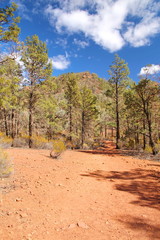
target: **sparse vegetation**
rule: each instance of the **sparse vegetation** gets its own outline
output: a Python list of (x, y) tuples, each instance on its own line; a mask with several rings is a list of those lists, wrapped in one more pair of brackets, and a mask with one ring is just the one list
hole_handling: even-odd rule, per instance
[(50, 155), (51, 157), (56, 159), (60, 157), (62, 153), (66, 150), (66, 146), (64, 142), (61, 140), (54, 140), (53, 143), (53, 148), (50, 153)]
[(6, 152), (1, 148), (0, 149), (0, 178), (5, 178), (10, 176), (13, 172), (13, 166), (11, 160)]

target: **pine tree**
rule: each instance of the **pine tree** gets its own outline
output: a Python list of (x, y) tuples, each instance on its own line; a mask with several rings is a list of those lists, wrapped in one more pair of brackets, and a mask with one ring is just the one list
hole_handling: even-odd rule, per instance
[(95, 95), (94, 95), (90, 89), (85, 86), (81, 89), (81, 147), (83, 148), (85, 140), (85, 134), (87, 130), (88, 128), (89, 130), (89, 124), (90, 124), (92, 120), (96, 119), (98, 115), (98, 111), (96, 107), (97, 99)]
[(127, 65), (128, 64), (124, 62), (126, 61), (122, 59), (116, 54), (115, 53), (115, 58), (112, 65), (110, 66), (110, 70), (108, 71), (111, 76), (111, 77), (109, 80), (113, 89), (113, 97), (115, 102), (115, 106), (116, 124), (116, 147), (117, 149), (121, 147), (119, 145), (120, 135), (120, 108), (119, 110), (120, 95), (124, 88), (129, 78), (128, 77), (129, 73), (129, 69)]
[(35, 107), (35, 105), (38, 100), (38, 96), (37, 92), (38, 84), (42, 81), (50, 77), (50, 76), (52, 72), (52, 68), (51, 63), (49, 63), (48, 53), (46, 45), (44, 42), (40, 41), (37, 35), (33, 35), (32, 37), (27, 37), (26, 41), (25, 42), (25, 46), (22, 55), (22, 60), (24, 64), (27, 77), (27, 84), (29, 87), (28, 107), (29, 109), (29, 146), (31, 149), (32, 145), (33, 125), (33, 114)]
[(73, 113), (75, 109), (79, 104), (80, 98), (79, 89), (78, 87), (76, 75), (73, 73), (68, 73), (66, 82), (65, 97), (67, 101), (67, 106), (68, 110), (67, 110), (69, 118), (69, 139), (72, 143), (73, 126)]
[[(18, 92), (20, 87), (21, 75), (21, 71), (20, 66), (16, 63), (17, 62), (9, 57), (5, 59), (8, 61), (2, 63), (0, 66), (0, 108), (3, 109), (5, 127), (5, 131), (7, 136), (9, 136), (10, 135), (14, 140), (15, 132), (15, 126), (14, 126), (16, 110), (17, 109), (18, 97)], [(9, 123), (7, 120), (8, 116), (9, 116), (11, 120)], [(10, 127), (10, 133), (9, 130), (9, 125)]]
[(153, 105), (158, 99), (159, 92), (159, 88), (157, 83), (145, 78), (146, 79), (141, 79), (139, 83), (135, 86), (135, 90), (137, 94), (139, 100), (141, 104), (144, 115), (146, 118), (147, 125), (148, 125), (149, 141), (150, 147), (151, 145), (153, 155), (157, 154), (158, 151), (157, 151), (154, 140), (153, 139), (153, 126), (152, 113)]
[(19, 23), (20, 19), (19, 17), (14, 17), (15, 13), (15, 12), (17, 9), (17, 5), (14, 3), (12, 3), (11, 6), (7, 6), (4, 8), (0, 8), (0, 42), (6, 42), (11, 41), (16, 42), (18, 41), (18, 37), (20, 32), (20, 28), (18, 27), (17, 23)]

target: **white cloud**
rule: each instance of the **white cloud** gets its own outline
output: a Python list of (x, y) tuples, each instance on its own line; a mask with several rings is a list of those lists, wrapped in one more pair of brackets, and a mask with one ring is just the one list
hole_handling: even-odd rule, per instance
[(75, 37), (73, 40), (73, 43), (79, 47), (80, 48), (87, 48), (85, 47), (89, 46), (89, 42), (84, 41), (76, 39)]
[(147, 75), (151, 75), (155, 74), (160, 73), (160, 65), (156, 65), (152, 64), (145, 67), (142, 67), (141, 70), (139, 74), (140, 76)]
[(54, 5), (54, 8), (51, 4), (46, 7), (45, 13), (48, 18), (51, 25), (57, 29), (57, 31), (61, 33), (66, 32), (70, 34), (78, 33), (82, 33), (88, 38), (92, 39), (96, 43), (106, 49), (112, 52), (119, 50), (126, 44), (128, 43), (133, 46), (137, 47), (149, 44), (151, 38), (160, 32), (160, 18), (159, 14), (160, 10), (160, 4), (155, 0), (87, 0), (54, 0), (53, 3), (58, 2), (59, 5)]
[(57, 55), (59, 56), (55, 56), (51, 58), (50, 59), (52, 63), (53, 67), (54, 68), (59, 70), (63, 70), (68, 68), (70, 64), (70, 61), (68, 60), (68, 56), (62, 55)]
[(23, 71), (25, 69), (24, 64), (21, 59), (21, 56), (19, 55), (18, 54), (15, 58), (15, 60), (20, 66)]
[(64, 48), (64, 50), (67, 46), (68, 42), (66, 38), (58, 38), (55, 42), (56, 44)]

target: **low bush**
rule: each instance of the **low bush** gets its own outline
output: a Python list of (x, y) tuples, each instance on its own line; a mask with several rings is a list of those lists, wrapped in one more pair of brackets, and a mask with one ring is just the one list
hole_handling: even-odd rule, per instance
[(7, 153), (2, 149), (0, 149), (0, 178), (4, 178), (8, 177), (12, 174), (13, 170), (12, 162), (11, 161)]
[(34, 135), (32, 138), (33, 144), (33, 148), (40, 149), (52, 149), (52, 142), (49, 142), (46, 138), (42, 136), (38, 136)]
[(152, 153), (152, 149), (150, 145), (146, 145), (145, 150), (143, 150), (147, 153)]
[(6, 135), (1, 132), (0, 133), (0, 148), (6, 148), (11, 147), (13, 139), (9, 137), (6, 136)]
[(27, 147), (28, 145), (28, 140), (24, 139), (26, 138), (20, 137), (16, 137), (15, 139), (14, 137), (13, 143), (13, 147)]
[[(33, 135), (32, 138), (33, 146), (32, 144), (33, 148), (40, 149), (52, 149), (52, 144), (51, 140), (50, 142), (45, 138), (43, 136), (39, 136)], [(13, 144), (14, 147), (28, 147), (29, 140), (29, 136), (27, 135), (21, 135), (23, 136), (14, 139)]]
[(61, 140), (55, 140), (51, 141), (53, 142), (53, 149), (51, 151), (50, 156), (53, 158), (59, 158), (62, 153), (66, 150), (66, 146), (64, 142)]

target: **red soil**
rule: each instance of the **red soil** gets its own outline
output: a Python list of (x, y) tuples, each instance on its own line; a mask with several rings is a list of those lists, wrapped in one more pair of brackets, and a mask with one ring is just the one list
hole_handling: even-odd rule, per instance
[(141, 160), (126, 156), (122, 152), (115, 150), (112, 144), (109, 142), (105, 148), (97, 151), (84, 152), (72, 151), (66, 151), (59, 160), (50, 159), (48, 150), (18, 149), (8, 149), (7, 151), (14, 160), (15, 171), (13, 176), (8, 179), (0, 180), (0, 186), (2, 191), (1, 196), (0, 235), (0, 239), (5, 240), (101, 240), (155, 240), (160, 239), (160, 163), (146, 160)]

